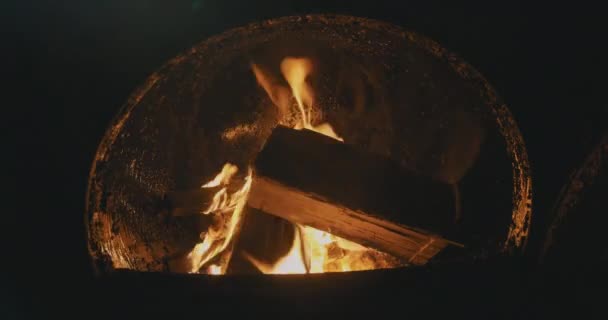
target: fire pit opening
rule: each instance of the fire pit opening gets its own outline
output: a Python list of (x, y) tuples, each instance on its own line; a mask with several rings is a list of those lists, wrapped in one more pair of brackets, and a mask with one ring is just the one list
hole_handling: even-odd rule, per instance
[(519, 254), (525, 246), (530, 216), (531, 187), (525, 146), (509, 111), (486, 81), (473, 68), (431, 40), (382, 22), (345, 16), (319, 15), (281, 18), (234, 29), (207, 40), (175, 58), (155, 73), (131, 96), (109, 128), (98, 149), (90, 175), (86, 216), (90, 252), (98, 271), (118, 269), (210, 274), (262, 273), (267, 274), (344, 272), (449, 263), (500, 255)]

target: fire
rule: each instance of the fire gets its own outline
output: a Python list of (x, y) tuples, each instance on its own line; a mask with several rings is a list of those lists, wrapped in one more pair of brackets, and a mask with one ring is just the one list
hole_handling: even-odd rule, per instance
[[(325, 232), (306, 226), (298, 225), (298, 227), (301, 231), (306, 241), (305, 249), (307, 261), (309, 261), (309, 273), (323, 273), (325, 270), (325, 265), (328, 258), (328, 252), (327, 248), (337, 237)], [(351, 270), (343, 270), (347, 272)]]
[[(262, 262), (249, 255), (245, 255), (259, 270), (266, 274), (311, 273), (338, 272), (364, 270), (395, 267), (400, 265), (398, 259), (377, 251), (338, 237), (329, 233), (306, 226), (298, 225), (291, 250), (274, 264), (270, 265)], [(314, 96), (312, 87), (308, 84), (307, 79), (313, 70), (313, 62), (306, 58), (285, 57), (280, 64), (280, 70), (289, 85), (299, 112), (299, 118), (291, 125), (295, 129), (308, 129), (341, 141), (345, 141), (336, 134), (331, 125), (327, 121), (313, 126), (312, 122), (314, 107)], [(279, 85), (257, 65), (252, 65), (252, 69), (260, 86), (264, 89), (278, 109), (283, 117), (280, 122), (289, 123), (285, 118), (289, 113), (289, 100), (285, 98), (287, 90)]]
[(328, 123), (323, 123), (313, 126), (311, 122), (313, 106), (313, 90), (306, 81), (308, 75), (312, 72), (313, 66), (311, 60), (304, 58), (296, 58), (286, 57), (281, 63), (281, 71), (291, 88), (294, 97), (297, 103), (300, 113), (300, 121), (295, 125), (294, 129), (300, 129), (305, 128), (325, 135), (340, 141), (344, 141), (334, 131), (332, 126)]
[(297, 103), (301, 115), (300, 123), (297, 124), (295, 128), (300, 129), (304, 127), (312, 127), (311, 122), (311, 108), (306, 108), (306, 106), (313, 106), (312, 90), (310, 86), (305, 80), (312, 69), (312, 64), (310, 60), (303, 58), (285, 58), (281, 63), (280, 69), (291, 88), (294, 97)]
[(207, 270), (207, 273), (213, 275), (219, 275), (224, 274), (224, 273), (221, 266), (217, 265), (210, 265)]
[(307, 273), (307, 270), (303, 262), (304, 258), (302, 254), (302, 243), (300, 233), (296, 229), (292, 246), (286, 255), (273, 264), (269, 264), (261, 261), (254, 257), (246, 253), (243, 255), (261, 271), (265, 274), (300, 274)]
[(213, 200), (209, 207), (201, 212), (204, 214), (213, 214), (213, 222), (206, 234), (201, 234), (203, 242), (197, 244), (189, 254), (188, 259), (191, 265), (190, 272), (197, 273), (212, 260), (220, 260), (215, 264), (211, 265), (206, 268), (208, 274), (225, 274), (232, 250), (225, 250), (234, 244), (234, 236), (238, 231), (247, 199), (247, 195), (251, 185), (252, 171), (248, 168), (248, 173), (241, 188), (234, 192), (229, 192), (228, 186), (236, 173), (238, 172), (238, 167), (230, 163), (226, 163), (219, 174), (213, 179), (201, 187), (208, 188), (222, 186), (222, 188), (214, 195)]
[[(294, 225), (296, 231), (291, 248), (287, 254), (271, 265), (244, 252), (245, 257), (264, 274), (296, 274), (353, 271), (395, 267), (402, 265), (399, 260), (389, 255), (360, 245), (320, 230), (301, 225)], [(239, 170), (237, 166), (227, 162), (220, 172), (211, 180), (200, 187), (211, 188), (222, 187), (214, 194), (212, 204), (200, 213), (213, 215), (213, 223), (207, 232), (201, 235), (202, 239), (187, 256), (192, 274), (202, 272), (218, 276), (225, 273), (232, 254), (235, 235), (239, 231), (243, 216), (243, 212), (252, 180), (252, 171), (250, 167), (241, 187), (234, 192), (229, 188)], [(279, 111), (281, 124), (291, 125), (294, 129), (308, 129), (340, 141), (344, 141), (327, 121), (313, 125), (315, 106), (314, 93), (306, 78), (313, 72), (313, 62), (306, 58), (287, 57), (280, 63), (280, 70), (290, 88), (284, 87), (279, 80), (274, 79), (259, 66), (252, 64), (252, 70), (259, 84), (263, 88)], [(291, 97), (295, 98), (297, 108), (295, 120), (290, 118), (292, 108)]]
[[(303, 58), (298, 58), (288, 57), (282, 60), (280, 67), (282, 73), (290, 88), (286, 88), (280, 84), (280, 81), (274, 79), (268, 74), (258, 65), (252, 64), (252, 70), (258, 82), (278, 109), (281, 116), (281, 122), (285, 125), (291, 126), (295, 129), (308, 129), (328, 136), (340, 141), (344, 140), (337, 135), (330, 124), (325, 122), (313, 125), (312, 122), (314, 107), (314, 97), (313, 90), (306, 80), (313, 70), (313, 64), (309, 59)], [(298, 111), (295, 121), (290, 121), (291, 95), (295, 98)]]
[(203, 188), (209, 188), (216, 187), (220, 185), (226, 185), (230, 183), (230, 181), (234, 175), (238, 172), (238, 167), (229, 163), (226, 163), (223, 167), (220, 173), (212, 180), (205, 184), (200, 187)]

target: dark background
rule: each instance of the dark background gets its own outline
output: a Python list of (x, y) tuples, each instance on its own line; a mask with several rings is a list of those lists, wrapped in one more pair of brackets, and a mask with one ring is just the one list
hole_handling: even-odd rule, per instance
[(607, 125), (606, 78), (608, 70), (607, 25), (601, 9), (582, 2), (561, 5), (556, 1), (538, 4), (484, 1), (457, 3), (453, 1), (292, 1), (209, 1), (106, 0), (102, 1), (21, 1), (14, 3), (4, 1), (0, 4), (2, 60), (5, 78), (3, 108), (9, 144), (2, 155), (9, 160), (4, 188), (8, 205), (4, 210), (3, 244), (9, 255), (2, 258), (3, 278), (0, 293), (2, 311), (10, 318), (38, 317), (54, 312), (79, 314), (79, 308), (89, 304), (94, 281), (87, 253), (83, 217), (87, 177), (96, 148), (112, 118), (133, 90), (166, 61), (209, 36), (246, 23), (279, 16), (310, 13), (341, 13), (385, 20), (428, 36), (462, 57), (482, 73), (506, 101), (519, 125), (528, 149), (533, 171), (534, 205), (532, 232), (524, 267), (532, 271), (558, 191), (568, 180), (568, 176), (582, 161)]

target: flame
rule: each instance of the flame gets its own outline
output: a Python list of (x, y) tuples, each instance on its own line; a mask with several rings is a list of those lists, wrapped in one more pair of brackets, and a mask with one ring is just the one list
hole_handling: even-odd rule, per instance
[(201, 212), (204, 214), (213, 214), (213, 222), (206, 233), (201, 235), (203, 241), (197, 244), (187, 256), (191, 266), (190, 273), (198, 273), (208, 263), (213, 260), (221, 260), (215, 264), (207, 267), (207, 273), (212, 274), (225, 274), (232, 250), (225, 250), (234, 244), (234, 236), (240, 226), (242, 220), (243, 212), (247, 199), (247, 195), (251, 185), (252, 172), (250, 168), (241, 188), (234, 192), (229, 192), (228, 187), (233, 177), (238, 171), (238, 167), (230, 163), (226, 163), (219, 174), (213, 179), (207, 183), (202, 185), (202, 188), (208, 188), (222, 186), (222, 188), (214, 194), (213, 200), (209, 207)]
[(304, 259), (302, 252), (302, 243), (300, 233), (295, 230), (293, 243), (288, 253), (273, 264), (263, 262), (252, 256), (247, 253), (244, 253), (245, 257), (264, 274), (300, 274), (307, 273), (306, 265), (303, 263)]
[(299, 109), (301, 117), (300, 122), (296, 127), (297, 130), (303, 127), (312, 127), (311, 122), (311, 108), (307, 108), (304, 106), (313, 106), (312, 90), (310, 86), (306, 81), (307, 76), (311, 73), (312, 67), (311, 61), (305, 58), (290, 58), (288, 57), (283, 60), (280, 67), (281, 71), (291, 88)]
[(358, 271), (385, 268), (392, 268), (404, 265), (399, 259), (373, 249), (365, 247), (354, 242), (341, 238), (330, 233), (306, 226), (298, 225), (303, 235), (305, 251), (305, 262), (309, 267), (307, 271), (311, 273), (339, 272)]
[(210, 265), (207, 270), (207, 273), (211, 275), (219, 275), (224, 274), (224, 273), (221, 266), (217, 265)]
[(329, 123), (323, 123), (313, 126), (311, 122), (313, 106), (313, 91), (311, 87), (306, 81), (308, 75), (312, 72), (313, 66), (312, 62), (306, 58), (296, 58), (286, 57), (281, 63), (281, 71), (291, 88), (294, 97), (297, 103), (300, 113), (300, 122), (293, 128), (298, 129), (305, 128), (333, 138), (340, 141), (344, 140), (337, 135)]
[(300, 229), (306, 240), (305, 250), (307, 259), (309, 264), (309, 273), (324, 273), (324, 267), (328, 257), (328, 253), (327, 246), (331, 244), (334, 240), (334, 236), (328, 233), (309, 227), (298, 225), (299, 230)]
[(261, 67), (255, 64), (252, 64), (251, 67), (257, 81), (262, 87), (265, 91), (273, 103), (278, 109), (281, 116), (283, 117), (287, 115), (289, 108), (291, 94), (289, 89), (282, 87), (278, 82), (263, 71)]
[[(396, 258), (386, 254), (363, 246), (320, 230), (308, 226), (296, 225), (298, 232), (294, 238), (291, 250), (283, 257), (273, 264), (264, 263), (249, 255), (245, 255), (247, 259), (265, 274), (314, 273), (353, 271), (395, 267), (400, 266), (401, 262)], [(281, 72), (289, 85), (299, 111), (299, 117), (292, 126), (295, 129), (308, 129), (341, 141), (345, 141), (336, 134), (332, 126), (327, 121), (316, 125), (312, 124), (314, 105), (314, 97), (313, 90), (307, 81), (308, 76), (312, 73), (313, 67), (312, 61), (306, 58), (285, 57), (280, 64)], [(266, 92), (284, 117), (289, 113), (289, 103), (285, 96), (286, 88), (283, 88), (257, 65), (252, 65), (252, 70), (259, 84)], [(288, 122), (285, 118), (280, 122)]]
[(281, 72), (290, 87), (289, 89), (280, 85), (278, 80), (274, 79), (259, 66), (253, 63), (251, 67), (257, 81), (267, 94), (278, 109), (282, 117), (281, 122), (286, 124), (289, 123), (286, 119), (290, 113), (290, 98), (291, 94), (295, 98), (298, 109), (298, 117), (292, 127), (297, 130), (304, 129), (308, 129), (333, 138), (340, 141), (344, 140), (337, 135), (330, 124), (326, 122), (320, 123), (316, 125), (312, 125), (312, 119), (314, 107), (314, 97), (313, 90), (306, 80), (313, 70), (313, 64), (308, 58), (301, 58), (287, 57), (282, 60), (280, 67)]
[[(320, 230), (301, 225), (295, 225), (296, 230), (291, 248), (287, 254), (271, 265), (244, 252), (245, 257), (264, 274), (293, 274), (353, 271), (395, 267), (402, 264), (399, 260), (389, 255), (363, 246)], [(214, 275), (225, 274), (232, 252), (235, 235), (239, 230), (252, 178), (252, 170), (248, 167), (248, 172), (241, 187), (233, 193), (229, 187), (239, 170), (237, 166), (227, 162), (218, 174), (211, 180), (200, 187), (209, 188), (222, 187), (214, 194), (212, 202), (208, 208), (201, 210), (202, 214), (213, 214), (213, 222), (208, 231), (201, 235), (203, 241), (198, 243), (187, 256), (191, 273), (203, 272)], [(280, 69), (290, 88), (286, 88), (264, 71), (260, 66), (252, 64), (252, 70), (259, 84), (263, 88), (279, 111), (282, 123), (290, 123), (294, 129), (308, 129), (343, 142), (329, 123), (324, 122), (313, 125), (314, 98), (313, 89), (306, 80), (313, 70), (313, 64), (308, 58), (299, 58), (287, 57), (281, 62)], [(296, 102), (297, 109), (295, 122), (287, 119), (293, 106), (290, 102), (292, 95)]]
[(219, 186), (220, 184), (225, 185), (229, 184), (229, 183), (231, 179), (238, 171), (238, 167), (229, 163), (226, 163), (223, 167), (220, 173), (212, 180), (205, 184), (200, 187), (203, 188), (210, 188)]

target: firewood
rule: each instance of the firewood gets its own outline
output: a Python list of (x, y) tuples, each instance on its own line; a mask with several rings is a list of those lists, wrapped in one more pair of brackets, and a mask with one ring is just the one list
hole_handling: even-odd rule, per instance
[(452, 186), (415, 173), (404, 168), (397, 163), (382, 156), (360, 150), (352, 146), (308, 130), (295, 130), (279, 126), (273, 132), (255, 161), (255, 173), (248, 199), (248, 206), (296, 223), (308, 225), (369, 247), (395, 255), (413, 264), (422, 265), (449, 244), (460, 245), (443, 237), (453, 226), (456, 208)]

